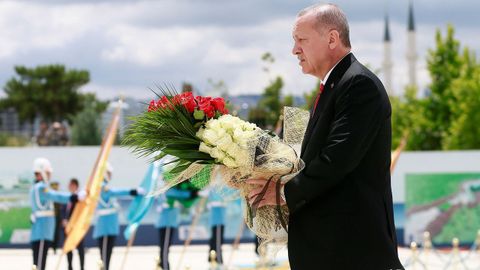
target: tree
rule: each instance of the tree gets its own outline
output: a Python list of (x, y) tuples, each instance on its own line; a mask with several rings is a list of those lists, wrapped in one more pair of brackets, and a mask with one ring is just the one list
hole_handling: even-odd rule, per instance
[(95, 94), (89, 94), (84, 96), (83, 103), (84, 109), (75, 116), (73, 120), (74, 123), (72, 129), (71, 136), (71, 140), (73, 145), (97, 145), (101, 144), (102, 137), (102, 133), (100, 129), (101, 123), (101, 118), (98, 116), (105, 111), (108, 105), (108, 102), (101, 102), (97, 100)]
[(32, 68), (28, 68), (24, 66), (15, 66), (16, 75), (8, 81), (4, 87), (6, 98), (2, 100), (1, 105), (3, 108), (12, 107), (16, 109), (22, 122), (28, 121), (33, 122), (37, 115), (42, 117), (45, 121), (61, 121), (65, 119), (70, 120), (78, 112), (82, 109), (82, 95), (78, 92), (80, 87), (89, 82), (89, 72), (85, 70), (68, 70), (62, 65), (48, 65)]
[(425, 142), (424, 137), (426, 133), (423, 131), (427, 129), (429, 122), (425, 115), (425, 99), (419, 99), (418, 96), (416, 87), (406, 87), (404, 96), (396, 97), (390, 97), (392, 108), (392, 147), (395, 149), (405, 135), (408, 134), (406, 149), (409, 150), (421, 150), (428, 147), (421, 144)]
[(403, 97), (392, 97), (392, 147), (395, 148), (404, 134), (409, 133), (407, 149), (412, 150), (442, 150), (471, 149), (480, 148), (480, 128), (477, 124), (480, 120), (480, 78), (480, 64), (476, 59), (473, 52), (466, 48), (460, 54), (460, 42), (454, 38), (454, 29), (450, 24), (447, 28), (447, 35), (443, 38), (439, 29), (436, 34), (436, 48), (430, 50), (427, 58), (428, 68), (431, 76), (430, 93), (423, 98), (418, 98), (416, 88), (407, 88)]
[(192, 84), (187, 82), (183, 82), (182, 85), (182, 93), (189, 92), (193, 92), (193, 86)]
[(259, 107), (265, 110), (266, 114), (265, 121), (267, 126), (274, 126), (278, 120), (281, 111), (283, 107), (281, 100), (281, 90), (283, 86), (283, 80), (279, 75), (275, 80), (270, 83), (265, 89), (261, 99), (259, 102)]
[(283, 106), (290, 106), (290, 107), (294, 105), (294, 96), (290, 94), (291, 95), (286, 95), (284, 98), (283, 102)]
[[(265, 125), (270, 128), (274, 127), (278, 120), (284, 105), (281, 101), (281, 97), (282, 95), (281, 90), (283, 87), (283, 80), (280, 76), (276, 76), (274, 79), (270, 79), (269, 85), (266, 86), (262, 95), (261, 99), (259, 99), (258, 108), (255, 113), (260, 113), (259, 117), (263, 111), (264, 117)], [(275, 59), (271, 53), (267, 52), (261, 56), (261, 59), (264, 63), (263, 71), (270, 77), (271, 66), (275, 61)]]
[(462, 57), (463, 66), (460, 72), (460, 76), (452, 81), (451, 85), (453, 101), (449, 103), (451, 115), (451, 122), (447, 131), (447, 135), (442, 143), (443, 149), (480, 149), (480, 124), (480, 113), (480, 63), (476, 61), (475, 54), (466, 48)]
[(451, 103), (455, 102), (455, 98), (452, 87), (452, 82), (460, 76), (460, 71), (463, 63), (460, 54), (460, 42), (454, 38), (454, 29), (452, 25), (448, 25), (445, 38), (443, 38), (440, 29), (436, 33), (436, 48), (430, 50), (427, 59), (427, 65), (430, 75), (432, 81), (429, 87), (431, 92), (426, 101), (426, 108), (425, 110), (426, 116), (430, 121), (429, 127), (421, 132), (425, 132), (424, 141), (420, 144), (425, 148), (422, 150), (435, 150), (442, 149), (442, 140), (449, 136), (448, 131), (452, 118)]
[(254, 123), (262, 129), (266, 127), (266, 112), (263, 108), (257, 107), (253, 107), (249, 110), (248, 115), (248, 121)]

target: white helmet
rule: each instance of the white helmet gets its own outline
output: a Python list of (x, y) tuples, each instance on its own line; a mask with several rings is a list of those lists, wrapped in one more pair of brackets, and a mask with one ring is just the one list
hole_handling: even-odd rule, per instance
[(105, 167), (104, 178), (108, 181), (110, 181), (111, 180), (109, 176), (110, 173), (110, 176), (113, 172), (113, 168), (111, 164), (107, 161), (105, 166), (106, 168)]
[(107, 161), (106, 164), (106, 172), (108, 172), (113, 173), (113, 169), (114, 170), (111, 164)]
[(48, 172), (51, 174), (53, 171), (53, 169), (49, 160), (45, 158), (36, 158), (33, 163), (33, 171), (36, 173), (40, 173), (42, 176), (44, 181), (48, 181), (47, 172)]

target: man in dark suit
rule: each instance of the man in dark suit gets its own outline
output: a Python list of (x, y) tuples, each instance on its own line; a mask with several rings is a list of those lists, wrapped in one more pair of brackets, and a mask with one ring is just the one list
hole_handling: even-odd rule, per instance
[[(64, 210), (63, 217), (63, 228), (65, 229), (68, 223), (68, 221), (71, 217), (76, 206), (77, 201), (73, 201), (75, 202), (68, 203), (65, 208)], [(77, 249), (79, 257), (80, 269), (84, 270), (85, 252), (84, 248), (83, 239), (82, 239), (77, 246), (76, 250)], [(79, 191), (79, 182), (76, 178), (72, 178), (69, 183), (68, 190), (73, 194), (77, 194)], [(71, 251), (67, 253), (68, 268), (69, 270), (73, 270), (72, 259), (73, 261), (73, 252)], [(65, 232), (65, 237), (67, 237), (66, 233)]]
[[(372, 270), (403, 269), (397, 255), (397, 243), (394, 224), (390, 177), (391, 137), (391, 109), (388, 96), (380, 80), (357, 60), (350, 51), (349, 28), (345, 14), (335, 4), (314, 5), (301, 11), (297, 17), (293, 32), (294, 43), (293, 54), (297, 56), (303, 72), (319, 78), (322, 82), (303, 141), (301, 157), (307, 167), (284, 186), (284, 198), (290, 211), (288, 234), (289, 257), (291, 269), (296, 270), (331, 269), (336, 270), (351, 269)], [(275, 188), (272, 184), (259, 206), (276, 204)], [(250, 180), (252, 184), (260, 185), (250, 194), (253, 201), (266, 181)]]

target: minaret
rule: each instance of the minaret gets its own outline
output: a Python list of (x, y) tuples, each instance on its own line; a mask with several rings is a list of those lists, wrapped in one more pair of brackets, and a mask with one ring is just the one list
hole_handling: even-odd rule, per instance
[(409, 3), (408, 21), (407, 48), (407, 55), (408, 69), (409, 79), (408, 86), (417, 86), (416, 75), (416, 64), (417, 60), (416, 47), (416, 40), (414, 20), (413, 13), (413, 5), (411, 0)]
[(384, 44), (384, 59), (382, 63), (382, 69), (384, 78), (385, 87), (389, 96), (393, 96), (392, 81), (392, 70), (393, 64), (391, 54), (391, 41), (390, 37), (389, 24), (388, 15), (386, 15), (385, 18), (385, 23)]

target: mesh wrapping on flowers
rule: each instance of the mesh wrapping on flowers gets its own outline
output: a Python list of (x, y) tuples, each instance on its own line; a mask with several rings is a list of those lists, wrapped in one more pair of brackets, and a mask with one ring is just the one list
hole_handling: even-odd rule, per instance
[[(202, 164), (198, 162), (192, 164), (184, 171), (154, 193), (158, 194), (179, 183), (186, 180), (202, 182), (209, 181), (219, 174), (224, 184), (239, 191), (240, 195), (244, 200), (244, 219), (248, 227), (261, 239), (260, 252), (265, 252), (265, 244), (273, 242), (281, 244), (287, 244), (288, 206), (264, 206), (259, 208), (248, 203), (248, 194), (255, 187), (245, 181), (249, 179), (264, 179), (284, 184), (290, 180), (304, 168), (304, 164), (300, 157), (299, 149), (302, 142), (309, 118), (309, 113), (302, 109), (291, 107), (284, 107), (284, 136), (283, 140), (273, 136), (261, 129), (257, 129), (255, 138), (250, 141), (248, 145), (249, 158), (246, 166), (234, 169), (223, 165)], [(281, 185), (277, 184), (278, 192)]]

